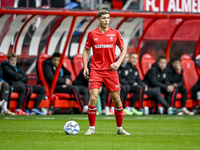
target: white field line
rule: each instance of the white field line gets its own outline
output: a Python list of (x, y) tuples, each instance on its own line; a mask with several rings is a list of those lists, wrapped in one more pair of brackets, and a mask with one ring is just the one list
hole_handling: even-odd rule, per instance
[[(156, 117), (152, 117), (148, 116), (150, 117), (138, 117), (128, 118), (124, 118), (124, 120), (134, 120), (132, 121), (137, 120), (164, 120), (162, 119), (167, 120), (172, 120), (170, 119), (174, 120), (189, 119), (190, 119), (190, 118), (178, 117), (167, 117), (159, 118), (161, 117), (154, 118)], [(38, 117), (34, 118), (30, 118), (30, 119), (37, 120), (38, 118), (38, 120), (42, 119), (40, 120), (45, 120), (64, 119), (64, 118), (48, 117)], [(28, 117), (24, 118), (25, 117), (15, 117), (11, 116), (13, 117), (4, 117), (1, 119), (10, 120), (20, 120), (29, 119)], [(68, 117), (65, 119), (70, 120), (88, 120), (88, 117), (69, 117), (68, 119)], [(113, 116), (106, 116), (108, 117), (96, 118), (96, 120), (115, 120), (115, 117)], [(192, 119), (200, 119), (200, 117), (195, 117), (197, 118), (191, 118)]]
[[(139, 133), (131, 133), (131, 135), (172, 135), (187, 136), (197, 136), (199, 135), (195, 133), (191, 134), (174, 133), (141, 133), (137, 132)], [(6, 131), (7, 132), (39, 132), (52, 133), (56, 133), (56, 132), (58, 133), (63, 132), (64, 134), (64, 131), (57, 131), (41, 130), (10, 130), (8, 129), (4, 130), (0, 129), (0, 132)], [(96, 132), (96, 134), (103, 134), (101, 133), (106, 134), (116, 134), (116, 132)], [(78, 133), (84, 133), (87, 131), (81, 131)]]

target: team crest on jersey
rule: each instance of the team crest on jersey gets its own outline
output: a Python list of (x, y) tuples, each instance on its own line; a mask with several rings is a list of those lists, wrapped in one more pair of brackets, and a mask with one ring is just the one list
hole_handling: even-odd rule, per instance
[(113, 41), (114, 39), (114, 37), (113, 36), (109, 36), (110, 41)]
[(95, 41), (98, 41), (98, 38), (94, 38)]

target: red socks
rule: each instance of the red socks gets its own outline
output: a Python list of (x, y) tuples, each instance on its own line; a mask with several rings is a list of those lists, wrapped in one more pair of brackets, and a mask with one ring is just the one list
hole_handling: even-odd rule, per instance
[(120, 107), (115, 107), (115, 115), (117, 126), (118, 127), (122, 127), (123, 119), (123, 107), (122, 106)]
[(88, 117), (90, 125), (91, 126), (95, 126), (96, 112), (97, 111), (96, 106), (89, 106), (88, 104)]

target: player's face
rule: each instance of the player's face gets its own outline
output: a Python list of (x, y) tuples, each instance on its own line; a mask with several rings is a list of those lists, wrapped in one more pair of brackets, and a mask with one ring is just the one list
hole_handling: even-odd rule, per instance
[(17, 58), (13, 57), (12, 57), (8, 59), (8, 63), (9, 62), (11, 66), (16, 66), (17, 62)]
[(106, 15), (102, 15), (98, 20), (99, 23), (101, 27), (106, 28), (109, 26), (110, 20), (110, 15), (108, 14), (104, 14)]
[(135, 66), (138, 60), (138, 55), (136, 54), (131, 54), (130, 57), (130, 63), (134, 66)]
[(177, 60), (173, 62), (172, 65), (175, 70), (177, 70), (181, 69), (181, 61), (179, 60)]
[(166, 68), (167, 64), (167, 60), (165, 59), (161, 59), (158, 61), (158, 65), (162, 71), (163, 70)]
[(52, 60), (54, 66), (58, 67), (58, 65), (60, 61), (60, 57), (53, 57)]

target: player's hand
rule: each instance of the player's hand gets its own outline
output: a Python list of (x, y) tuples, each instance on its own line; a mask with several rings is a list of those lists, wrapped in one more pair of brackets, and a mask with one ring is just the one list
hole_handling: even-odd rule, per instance
[(172, 85), (168, 85), (167, 88), (167, 92), (173, 92), (174, 88), (174, 86)]
[(71, 85), (71, 80), (68, 78), (66, 78), (66, 85)]
[(116, 61), (114, 64), (113, 62), (110, 66), (110, 70), (115, 71), (117, 71), (118, 67), (119, 69), (119, 65)]
[(88, 68), (84, 68), (83, 75), (87, 80), (89, 77), (89, 72)]

